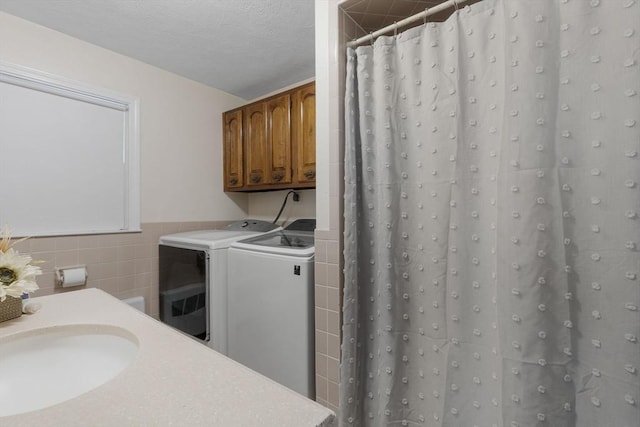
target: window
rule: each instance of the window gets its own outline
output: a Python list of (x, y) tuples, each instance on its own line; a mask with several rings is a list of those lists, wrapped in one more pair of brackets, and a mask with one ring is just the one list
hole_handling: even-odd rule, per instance
[(0, 62), (0, 225), (8, 224), (15, 236), (35, 236), (140, 231), (140, 225), (138, 99), (22, 67)]

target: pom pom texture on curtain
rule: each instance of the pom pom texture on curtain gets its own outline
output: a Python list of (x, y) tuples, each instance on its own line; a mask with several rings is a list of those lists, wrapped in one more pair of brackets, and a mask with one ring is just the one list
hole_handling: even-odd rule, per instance
[(345, 103), (345, 283), (340, 410), (341, 426), (573, 427), (638, 426), (640, 415), (640, 156), (640, 3), (634, 0), (485, 0), (455, 12), (445, 23), (433, 23), (348, 51)]

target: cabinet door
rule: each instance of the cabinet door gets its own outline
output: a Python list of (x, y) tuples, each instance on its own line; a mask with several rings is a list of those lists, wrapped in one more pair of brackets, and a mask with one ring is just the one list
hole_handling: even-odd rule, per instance
[(290, 109), (290, 94), (282, 95), (267, 102), (267, 151), (269, 158), (269, 174), (268, 181), (274, 184), (284, 184), (291, 183), (292, 179), (291, 132)]
[(224, 158), (224, 191), (230, 191), (244, 187), (243, 156), (243, 141), (242, 110), (235, 110), (224, 113), (223, 118), (223, 122), (224, 136), (223, 140)]
[(315, 131), (316, 127), (315, 118), (315, 82), (302, 87), (295, 92), (294, 97), (294, 103), (293, 121), (295, 156), (296, 181), (300, 183), (315, 183), (316, 167), (315, 143), (316, 139)]
[(252, 104), (246, 107), (244, 111), (245, 115), (245, 124), (244, 128), (245, 134), (245, 148), (246, 158), (245, 169), (246, 183), (247, 187), (265, 185), (268, 181), (268, 177), (266, 129), (266, 103), (262, 102), (256, 104)]

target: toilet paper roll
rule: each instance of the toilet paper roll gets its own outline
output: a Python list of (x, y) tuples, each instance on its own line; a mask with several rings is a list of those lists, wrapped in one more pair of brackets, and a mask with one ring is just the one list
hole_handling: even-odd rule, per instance
[(86, 267), (76, 267), (78, 268), (62, 269), (60, 271), (61, 283), (62, 287), (69, 287), (78, 286), (86, 284), (87, 272)]

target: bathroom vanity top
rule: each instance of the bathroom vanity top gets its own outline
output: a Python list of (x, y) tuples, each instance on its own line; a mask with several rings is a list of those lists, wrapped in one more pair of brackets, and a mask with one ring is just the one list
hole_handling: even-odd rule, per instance
[[(257, 426), (274, 427), (335, 426), (335, 417), (332, 411), (243, 366), (146, 315), (98, 289), (87, 289), (33, 299), (43, 306), (37, 313), (0, 323), (0, 340), (35, 329), (66, 325), (105, 325), (124, 329), (135, 336), (139, 347), (135, 360), (113, 379), (75, 398), (38, 410), (0, 418), (0, 425), (15, 426), (200, 426)], [(26, 372), (30, 366), (24, 366)]]

